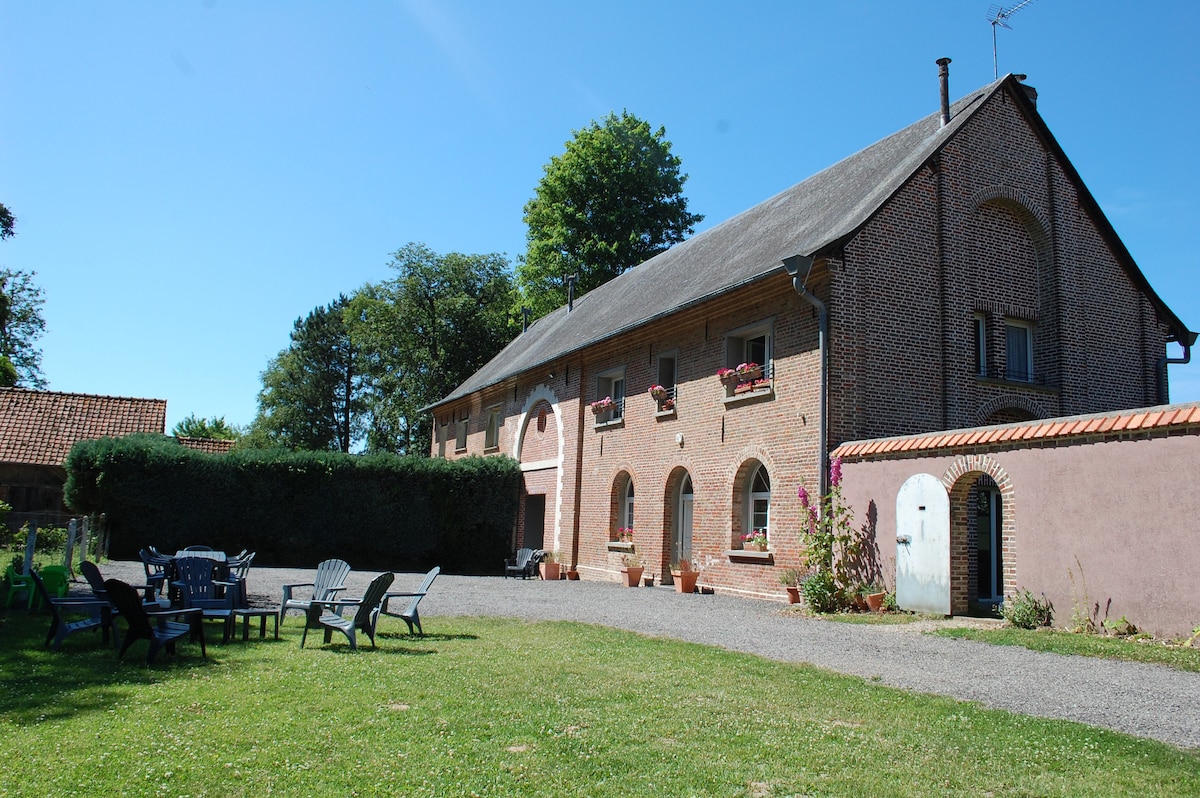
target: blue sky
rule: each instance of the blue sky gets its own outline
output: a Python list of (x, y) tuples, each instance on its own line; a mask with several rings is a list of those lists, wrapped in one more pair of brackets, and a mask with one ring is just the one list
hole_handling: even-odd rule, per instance
[[(0, 1), (0, 199), (18, 216), (18, 236), (0, 244), (0, 265), (37, 272), (46, 296), (43, 370), (53, 390), (168, 399), (168, 429), (189, 414), (248, 424), (266, 362), (286, 345), (294, 319), (369, 281), (387, 279), (389, 254), (415, 240), (440, 252), (505, 253), (514, 261), (526, 247), (522, 211), (549, 160), (579, 128), (622, 108), (664, 128), (688, 176), (689, 207), (711, 227), (938, 108), (936, 58), (950, 56), (952, 99), (993, 80), (992, 35), (986, 0), (930, 0), (926, 2), (648, 2), (301, 2), (28, 2)], [(1152, 285), (1191, 329), (1200, 329), (1200, 207), (1198, 3), (1037, 0), (1016, 12), (999, 36), (999, 73), (1023, 72), (1040, 93), (1039, 110)], [(1171, 366), (1172, 400), (1200, 400), (1200, 365)]]

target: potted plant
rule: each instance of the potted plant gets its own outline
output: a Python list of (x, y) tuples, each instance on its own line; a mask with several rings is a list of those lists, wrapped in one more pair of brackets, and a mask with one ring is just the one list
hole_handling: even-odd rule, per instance
[(589, 406), (594, 415), (599, 416), (607, 412), (611, 411), (615, 404), (614, 400), (609, 396), (605, 396), (604, 398), (590, 403)]
[(661, 411), (670, 411), (675, 409), (675, 399), (666, 399), (661, 403), (660, 408)]
[(785, 568), (779, 574), (779, 580), (787, 592), (788, 600), (788, 604), (797, 604), (800, 600), (799, 586), (802, 575), (801, 571), (795, 568)]
[(734, 368), (721, 367), (716, 373), (718, 378), (722, 384), (729, 386), (736, 385), (740, 380), (737, 372)]
[(752, 551), (766, 551), (767, 547), (767, 530), (764, 528), (758, 528), (742, 536), (742, 546), (743, 550)]
[(860, 588), (860, 592), (870, 612), (882, 612), (887, 594), (884, 590), (874, 583), (869, 583)]
[(617, 542), (633, 542), (633, 529), (623, 527), (617, 529)]
[(627, 554), (622, 557), (623, 565), (621, 572), (623, 576), (624, 584), (628, 587), (636, 587), (640, 585), (644, 568), (641, 563), (639, 557), (635, 554)]
[(657, 402), (663, 402), (669, 397), (669, 391), (664, 386), (657, 384), (653, 384), (648, 390), (651, 397)]
[(693, 569), (691, 562), (687, 559), (681, 559), (672, 565), (671, 572), (676, 591), (680, 593), (690, 594), (696, 592), (696, 585), (699, 574), (698, 570)]
[(577, 581), (581, 578), (579, 572), (576, 567), (577, 566), (572, 565), (568, 567), (565, 573), (567, 579), (573, 581)]
[(552, 581), (556, 581), (560, 579), (560, 565), (556, 553), (552, 551), (547, 551), (539, 564), (540, 575), (543, 580)]

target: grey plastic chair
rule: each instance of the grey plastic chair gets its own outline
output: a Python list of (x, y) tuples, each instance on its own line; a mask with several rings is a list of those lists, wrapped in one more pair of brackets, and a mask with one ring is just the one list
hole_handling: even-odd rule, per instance
[[(287, 610), (292, 609), (307, 613), (312, 602), (335, 599), (337, 594), (346, 589), (344, 583), (351, 570), (350, 565), (341, 559), (328, 559), (318, 565), (314, 581), (310, 583), (295, 583), (283, 585), (283, 594), (279, 616), (281, 626)], [(293, 595), (294, 588), (311, 587), (311, 595), (307, 597)]]
[[(34, 589), (53, 617), (45, 644), (49, 647), (53, 642), (53, 650), (58, 651), (64, 639), (75, 632), (101, 628), (103, 624), (101, 612), (104, 603), (94, 599), (74, 599), (51, 596), (39, 574), (35, 571), (30, 574)], [(63, 615), (68, 612), (77, 613), (86, 613), (89, 617), (81, 620), (67, 621)], [(107, 632), (104, 636), (104, 642), (107, 642)]]
[[(382, 608), (382, 613), (393, 617), (400, 617), (407, 623), (410, 635), (414, 633), (414, 625), (418, 636), (424, 636), (418, 612), (418, 606), (421, 600), (428, 592), (433, 582), (440, 572), (440, 567), (435, 567), (428, 572), (417, 592), (387, 592), (384, 598)], [(410, 598), (411, 600), (405, 610), (399, 613), (389, 612), (388, 604), (392, 598)]]
[[(339, 599), (323, 602), (313, 601), (307, 614), (310, 622), (306, 624), (302, 637), (301, 645), (303, 649), (309, 627), (318, 624), (324, 628), (324, 643), (329, 644), (332, 638), (332, 632), (336, 630), (346, 635), (351, 650), (356, 650), (356, 633), (361, 630), (367, 633), (373, 648), (375, 647), (375, 629), (387, 589), (394, 581), (394, 574), (390, 572), (383, 572), (372, 581), (361, 599)], [(322, 612), (330, 607), (341, 609), (349, 607), (358, 607), (353, 618), (346, 618), (335, 612)]]
[(523, 579), (528, 578), (536, 573), (543, 551), (539, 549), (521, 548), (516, 553), (514, 557), (506, 561), (505, 577), (514, 576), (519, 576)]
[(198, 609), (184, 610), (180, 609), (148, 611), (143, 605), (136, 590), (128, 584), (116, 579), (109, 579), (104, 582), (110, 600), (125, 621), (127, 626), (119, 655), (121, 659), (133, 642), (142, 639), (150, 641), (147, 662), (152, 663), (158, 651), (164, 645), (169, 653), (173, 653), (174, 643), (178, 639), (196, 632), (199, 638), (202, 656), (206, 659), (206, 649), (202, 624), (182, 623), (167, 619), (176, 617), (197, 616), (203, 611)]

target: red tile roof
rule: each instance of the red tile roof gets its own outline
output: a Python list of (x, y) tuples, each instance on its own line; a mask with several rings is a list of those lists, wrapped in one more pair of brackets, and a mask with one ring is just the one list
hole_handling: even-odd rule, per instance
[(166, 400), (117, 397), (29, 390), (17, 388), (0, 388), (0, 462), (61, 466), (72, 445), (77, 441), (107, 437), (117, 437), (136, 432), (165, 433)]
[(1142, 408), (1099, 414), (1040, 420), (962, 430), (940, 431), (919, 435), (851, 442), (838, 446), (832, 455), (848, 459), (906, 455), (958, 449), (976, 449), (1000, 447), (1017, 447), (1030, 444), (1043, 445), (1059, 442), (1078, 442), (1106, 437), (1141, 437), (1157, 433), (1200, 434), (1200, 402), (1150, 408)]
[(216, 454), (224, 454), (228, 453), (234, 444), (233, 440), (177, 436), (176, 439), (185, 447), (198, 451)]

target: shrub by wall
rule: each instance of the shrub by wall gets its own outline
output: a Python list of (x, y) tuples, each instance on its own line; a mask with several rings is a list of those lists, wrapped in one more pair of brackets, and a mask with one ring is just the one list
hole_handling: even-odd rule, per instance
[(509, 551), (521, 477), (518, 463), (506, 457), (439, 459), (385, 455), (356, 456), (330, 452), (238, 451), (218, 456), (191, 450), (164, 436), (136, 435), (79, 442), (67, 457), (66, 503), (77, 513), (105, 513), (111, 535), (110, 556), (135, 559), (140, 548), (151, 544), (166, 552), (198, 543), (233, 552), (246, 548), (258, 552), (257, 564), (309, 567), (328, 557), (342, 557), (356, 568), (416, 571), (439, 565), (450, 571), (464, 573), (498, 572)]

